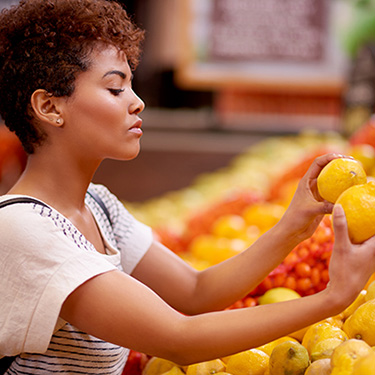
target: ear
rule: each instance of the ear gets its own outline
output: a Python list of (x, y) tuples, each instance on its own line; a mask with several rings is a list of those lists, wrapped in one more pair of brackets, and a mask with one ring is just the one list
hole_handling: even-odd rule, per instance
[(31, 97), (31, 105), (33, 109), (35, 116), (39, 120), (43, 123), (47, 123), (51, 125), (59, 127), (63, 125), (63, 120), (59, 111), (58, 106), (57, 99), (46, 91), (47, 90), (39, 89), (34, 91)]

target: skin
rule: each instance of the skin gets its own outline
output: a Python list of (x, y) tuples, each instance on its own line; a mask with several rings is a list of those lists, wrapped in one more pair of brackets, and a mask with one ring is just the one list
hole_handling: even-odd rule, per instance
[[(336, 206), (334, 214), (334, 227), (336, 239), (330, 265), (330, 282), (325, 290), (315, 295), (281, 303), (234, 310), (221, 310), (249, 293), (301, 241), (311, 236), (324, 214), (332, 212), (332, 204), (321, 200), (317, 192), (316, 179), (323, 167), (331, 160), (342, 156), (330, 154), (316, 159), (300, 182), (295, 195), (283, 218), (248, 249), (240, 254), (204, 271), (196, 271), (155, 240), (130, 276), (115, 270), (93, 277), (73, 291), (63, 304), (60, 316), (81, 330), (103, 339), (147, 354), (165, 358), (180, 364), (187, 364), (217, 358), (258, 346), (342, 311), (353, 301), (375, 269), (375, 238), (359, 245), (352, 245), (348, 237), (345, 217), (341, 206)], [(48, 135), (48, 141), (30, 156), (24, 173), (8, 194), (26, 194), (43, 200), (61, 212), (91, 241), (99, 252), (105, 252), (95, 221), (84, 203), (85, 192), (97, 168), (105, 158), (128, 160), (138, 156), (141, 136), (139, 115), (145, 106), (131, 89), (131, 72), (125, 56), (110, 47), (94, 50), (92, 67), (77, 77), (75, 93), (69, 98), (57, 98), (49, 96), (42, 90), (36, 90), (31, 98), (36, 120)], [(63, 119), (62, 124), (55, 123), (57, 118)]]

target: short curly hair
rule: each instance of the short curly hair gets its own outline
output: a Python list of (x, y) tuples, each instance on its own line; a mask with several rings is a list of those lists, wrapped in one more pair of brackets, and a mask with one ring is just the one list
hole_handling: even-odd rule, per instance
[(77, 75), (90, 67), (90, 53), (98, 44), (111, 45), (125, 52), (132, 70), (136, 67), (139, 61), (144, 32), (134, 24), (119, 2), (107, 0), (23, 0), (17, 5), (1, 11), (0, 18), (0, 114), (8, 128), (16, 133), (28, 155), (34, 153), (36, 147), (42, 144), (46, 137), (34, 120), (30, 101), (32, 93), (38, 89), (43, 89), (51, 95), (58, 97), (73, 95)]

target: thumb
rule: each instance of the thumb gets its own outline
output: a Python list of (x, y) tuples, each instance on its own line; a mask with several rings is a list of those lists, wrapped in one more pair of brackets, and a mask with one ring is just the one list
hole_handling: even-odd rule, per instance
[(350, 242), (347, 223), (345, 213), (343, 207), (339, 204), (335, 204), (333, 210), (333, 226), (335, 237), (335, 241), (337, 245), (340, 245), (349, 244)]

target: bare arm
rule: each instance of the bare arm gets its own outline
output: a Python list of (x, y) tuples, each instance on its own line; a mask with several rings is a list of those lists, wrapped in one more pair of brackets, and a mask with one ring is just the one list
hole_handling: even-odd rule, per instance
[(338, 313), (351, 303), (363, 287), (375, 268), (375, 237), (360, 245), (352, 245), (349, 240), (343, 211), (338, 209), (335, 216), (335, 232), (338, 239), (335, 245), (330, 268), (331, 281), (325, 290), (312, 296), (281, 303), (241, 309), (215, 312), (191, 316), (184, 316), (172, 308), (148, 288), (130, 276), (114, 271), (97, 276), (77, 288), (66, 300), (61, 311), (61, 317), (77, 327), (99, 338), (149, 354), (165, 358), (181, 364), (197, 362), (228, 355), (260, 345), (320, 320)]
[(201, 272), (195, 271), (156, 241), (151, 248), (133, 272), (133, 276), (157, 292), (165, 301), (178, 310), (187, 314), (193, 314), (223, 309), (246, 295), (258, 285), (288, 254), (296, 245), (313, 233), (325, 213), (331, 213), (333, 204), (321, 200), (317, 193), (316, 179), (322, 169), (329, 161), (339, 156), (331, 154), (317, 158), (300, 182), (296, 193), (290, 206), (279, 223), (262, 236), (247, 250), (215, 266)]

